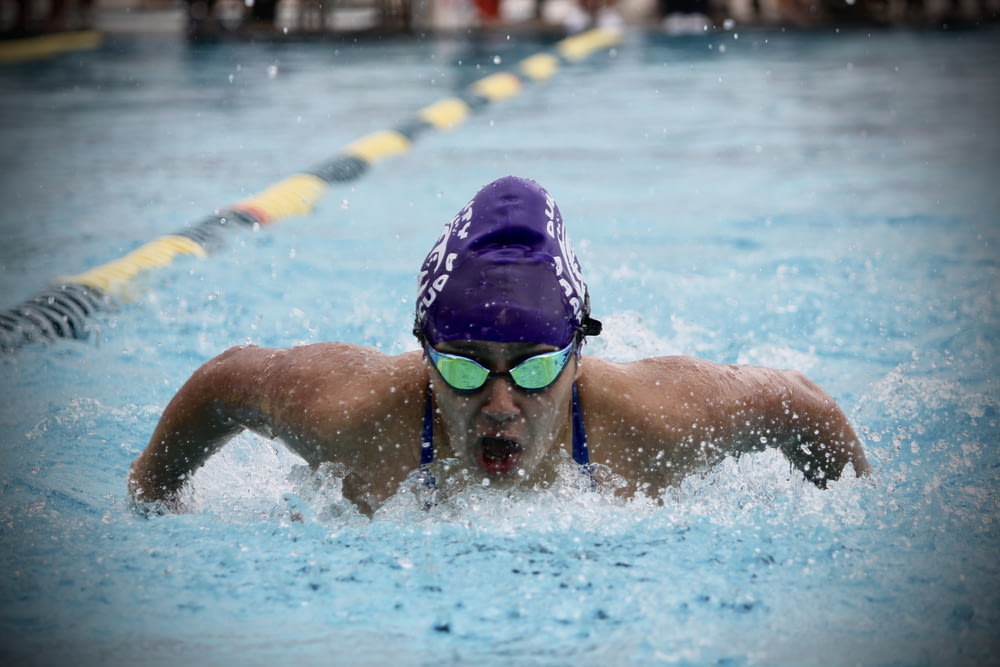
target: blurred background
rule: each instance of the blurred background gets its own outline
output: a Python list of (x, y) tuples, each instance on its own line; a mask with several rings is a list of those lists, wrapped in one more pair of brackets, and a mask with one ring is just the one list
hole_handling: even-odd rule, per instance
[(658, 25), (671, 32), (697, 32), (729, 21), (744, 24), (803, 28), (837, 26), (916, 26), (962, 28), (995, 24), (1000, 13), (1000, 0), (0, 0), (0, 38), (7, 40), (55, 32), (95, 29), (108, 31), (173, 32), (199, 39), (250, 36), (319, 36), (332, 33), (359, 32), (441, 32), (491, 28), (577, 32), (593, 26), (625, 25)]

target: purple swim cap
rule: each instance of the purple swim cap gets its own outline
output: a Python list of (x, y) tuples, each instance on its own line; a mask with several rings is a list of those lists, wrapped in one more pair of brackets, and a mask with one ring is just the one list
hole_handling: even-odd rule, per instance
[(433, 345), (444, 341), (477, 340), (505, 343), (524, 342), (564, 347), (577, 335), (598, 335), (601, 324), (589, 318), (589, 298), (579, 265), (556, 203), (544, 189), (531, 180), (508, 176), (488, 184), (451, 220), (425, 260), (418, 277), (415, 333)]

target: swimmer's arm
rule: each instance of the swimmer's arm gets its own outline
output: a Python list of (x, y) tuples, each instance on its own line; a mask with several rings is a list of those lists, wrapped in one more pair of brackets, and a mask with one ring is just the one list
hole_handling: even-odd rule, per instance
[[(233, 437), (245, 429), (279, 440), (312, 467), (327, 462), (348, 465), (356, 479), (377, 490), (368, 495), (386, 496), (419, 461), (419, 421), (428, 379), (421, 353), (416, 350), (391, 358), (372, 348), (329, 342), (278, 350), (253, 347), (232, 348), (199, 368), (168, 404), (144, 452), (132, 464), (128, 482), (132, 500), (165, 503), (165, 509), (177, 509), (178, 494), (191, 475)], [(380, 451), (385, 443), (413, 443), (410, 449), (397, 447), (400, 454), (387, 463)]]
[(783, 453), (807, 478), (820, 488), (825, 488), (827, 480), (837, 480), (849, 463), (857, 477), (868, 476), (872, 471), (864, 452), (861, 442), (849, 421), (832, 397), (817, 385), (798, 373), (785, 371), (786, 377), (790, 373), (789, 382), (795, 387), (795, 400), (791, 408), (798, 411), (799, 419), (790, 419), (783, 405), (778, 408), (779, 417), (784, 416), (788, 429), (780, 446)]
[(230, 440), (245, 429), (270, 437), (279, 437), (294, 452), (311, 464), (318, 464), (326, 452), (317, 445), (317, 433), (336, 431), (340, 423), (324, 409), (312, 409), (318, 398), (335, 400), (345, 384), (342, 380), (352, 358), (365, 356), (363, 351), (347, 344), (325, 343), (288, 349), (270, 349), (251, 346), (232, 348), (200, 367), (168, 404), (146, 448), (132, 464), (128, 480), (130, 495), (134, 501), (164, 502), (173, 510), (179, 492), (191, 475)]
[(772, 447), (778, 448), (805, 477), (819, 488), (826, 488), (827, 482), (838, 480), (849, 463), (858, 477), (868, 475), (871, 470), (860, 441), (847, 418), (830, 395), (799, 372), (742, 366), (736, 373), (743, 376), (744, 397), (734, 400), (733, 405), (749, 405), (756, 419), (747, 419), (747, 412), (739, 410), (731, 417), (732, 422), (746, 427), (739, 437), (733, 439), (737, 454)]
[[(725, 365), (688, 357), (662, 357), (637, 363), (623, 375), (645, 389), (634, 393), (622, 409), (638, 410), (631, 422), (644, 425), (637, 431), (642, 441), (659, 440), (663, 448), (646, 448), (647, 461), (640, 468), (650, 474), (646, 479), (653, 482), (659, 474), (672, 483), (694, 470), (715, 464), (725, 456), (776, 448), (808, 479), (822, 489), (828, 481), (838, 479), (849, 463), (857, 476), (870, 474), (870, 468), (857, 435), (843, 413), (829, 394), (798, 372), (758, 367)], [(603, 380), (613, 386), (616, 376), (610, 373)], [(621, 391), (626, 397), (630, 386), (623, 382)]]
[(196, 371), (167, 405), (146, 448), (132, 464), (128, 478), (129, 493), (133, 500), (172, 504), (186, 480), (228, 441), (248, 427), (241, 415), (253, 401), (252, 392), (253, 380), (265, 365), (259, 348), (233, 348), (208, 362)]

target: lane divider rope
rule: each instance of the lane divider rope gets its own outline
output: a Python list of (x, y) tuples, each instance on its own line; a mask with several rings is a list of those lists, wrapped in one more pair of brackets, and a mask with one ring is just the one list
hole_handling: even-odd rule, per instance
[(122, 257), (79, 274), (60, 277), (38, 295), (5, 312), (0, 312), (0, 350), (11, 351), (28, 343), (64, 338), (86, 339), (92, 328), (87, 320), (94, 313), (111, 302), (112, 297), (142, 272), (169, 265), (178, 256), (204, 257), (222, 245), (224, 238), (230, 231), (268, 225), (281, 219), (309, 214), (316, 203), (332, 185), (355, 180), (380, 161), (407, 152), (419, 134), (432, 130), (449, 130), (458, 126), (472, 113), (490, 104), (506, 100), (519, 94), (526, 82), (539, 83), (549, 80), (563, 64), (574, 64), (601, 50), (609, 49), (620, 42), (620, 32), (612, 30), (596, 29), (560, 40), (552, 51), (533, 55), (519, 62), (515, 70), (494, 73), (472, 83), (458, 96), (445, 98), (423, 108), (391, 129), (374, 132), (347, 145), (333, 158), (306, 171), (294, 174), (243, 200), (224, 208), (178, 232), (156, 238)]

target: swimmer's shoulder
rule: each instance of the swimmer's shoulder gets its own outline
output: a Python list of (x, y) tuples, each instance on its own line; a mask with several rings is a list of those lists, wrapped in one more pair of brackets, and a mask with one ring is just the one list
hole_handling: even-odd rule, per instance
[(375, 374), (392, 376), (401, 375), (419, 375), (422, 370), (422, 352), (410, 351), (397, 355), (388, 355), (373, 347), (341, 342), (321, 342), (285, 348), (269, 348), (252, 345), (237, 346), (227, 350), (207, 364), (225, 364), (239, 370), (245, 370), (250, 372), (299, 375), (306, 374), (314, 376), (325, 373), (365, 376)]
[(581, 363), (581, 384), (593, 388), (606, 387), (608, 391), (621, 394), (642, 393), (658, 388), (665, 390), (671, 387), (685, 386), (699, 377), (709, 373), (717, 372), (721, 366), (692, 357), (678, 355), (647, 358), (629, 362), (615, 362), (585, 355)]
[(394, 396), (422, 394), (426, 390), (428, 374), (420, 351), (411, 351), (396, 355), (388, 355), (372, 347), (340, 342), (323, 342), (287, 348), (267, 348), (250, 345), (231, 348), (206, 364), (206, 368), (218, 367), (234, 384), (254, 385), (279, 402), (308, 400), (313, 401), (337, 400), (341, 401), (382, 402)]
[(648, 421), (647, 416), (655, 414), (696, 421), (702, 420), (722, 405), (746, 404), (770, 393), (789, 394), (787, 387), (796, 383), (797, 373), (761, 367), (718, 363), (693, 357), (679, 356), (657, 357), (622, 363), (585, 357), (579, 382), (581, 398), (586, 398), (598, 414), (604, 412), (609, 417), (617, 416)]
[(688, 356), (664, 356), (628, 362), (614, 362), (592, 357), (584, 357), (578, 385), (585, 415), (592, 419), (603, 423), (611, 430), (625, 429), (636, 436), (642, 436), (645, 428), (660, 430), (668, 421), (692, 419), (706, 397), (719, 389), (718, 375), (725, 372), (725, 367)]
[(664, 465), (674, 466), (684, 433), (675, 425), (692, 421), (685, 388), (698, 361), (688, 357), (658, 357), (629, 362), (614, 362), (587, 356), (583, 360), (578, 384), (585, 426), (591, 443), (592, 460), (608, 466), (636, 485), (653, 484), (658, 488), (672, 478), (664, 472)]

